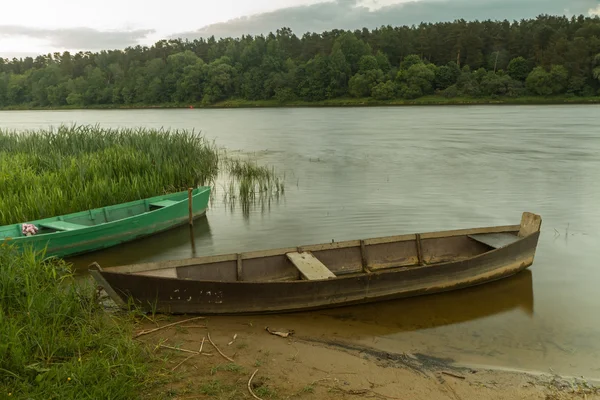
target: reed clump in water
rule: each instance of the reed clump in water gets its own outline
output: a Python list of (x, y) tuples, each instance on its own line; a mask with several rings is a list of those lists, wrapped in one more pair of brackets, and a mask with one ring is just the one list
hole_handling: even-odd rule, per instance
[(0, 225), (16, 223), (125, 202), (172, 192), (213, 182), (219, 171), (219, 154), (215, 146), (198, 134), (188, 131), (153, 129), (111, 129), (94, 126), (62, 126), (55, 130), (15, 132), (0, 131), (0, 221)]
[(59, 259), (44, 259), (42, 254), (37, 254), (30, 251), (18, 251), (4, 243), (0, 248), (0, 342), (0, 398), (79, 399), (137, 398), (140, 391), (151, 383), (147, 363), (150, 352), (132, 340), (133, 321), (114, 315), (107, 315), (96, 300), (94, 286), (82, 283), (74, 284), (70, 282), (72, 275), (71, 266)]
[(260, 204), (263, 209), (273, 198), (277, 199), (285, 193), (285, 177), (281, 177), (276, 173), (274, 168), (269, 168), (265, 166), (259, 166), (253, 161), (227, 158), (224, 161), (225, 167), (224, 169), (228, 175), (229, 181), (225, 191), (225, 200), (233, 207), (236, 203), (236, 199), (240, 202), (244, 215), (247, 215), (252, 205)]

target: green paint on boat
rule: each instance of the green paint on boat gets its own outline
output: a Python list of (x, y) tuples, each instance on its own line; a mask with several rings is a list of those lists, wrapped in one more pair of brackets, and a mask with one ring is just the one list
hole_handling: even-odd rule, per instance
[[(46, 250), (46, 256), (68, 257), (106, 248), (161, 232), (189, 222), (188, 192), (184, 191), (75, 213), (44, 219), (24, 222), (35, 226), (39, 229), (35, 235), (25, 236), (22, 232), (22, 224), (0, 226), (0, 242), (12, 244), (22, 248), (30, 246), (37, 251)], [(206, 185), (193, 190), (192, 195), (193, 215), (195, 219), (206, 214), (211, 189)]]

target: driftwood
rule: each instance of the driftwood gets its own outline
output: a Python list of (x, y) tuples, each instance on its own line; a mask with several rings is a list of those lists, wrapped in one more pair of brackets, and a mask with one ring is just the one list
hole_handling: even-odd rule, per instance
[(237, 333), (235, 334), (234, 335), (232, 341), (228, 343), (228, 347), (229, 346), (234, 343), (237, 337)]
[(467, 379), (464, 376), (460, 375), (450, 372), (446, 371), (442, 371), (441, 373), (458, 379)]
[(208, 353), (202, 353), (195, 351), (186, 349), (163, 345), (161, 343), (160, 347), (165, 348), (172, 350), (178, 351), (195, 354), (196, 355), (201, 354), (207, 356), (212, 356), (212, 354)]
[(204, 345), (205, 338), (203, 337), (201, 345), (199, 351), (198, 350), (197, 354), (192, 354), (175, 366), (172, 370), (173, 372), (176, 369), (188, 360), (193, 357), (197, 355), (202, 354), (203, 345)]
[(254, 398), (258, 400), (262, 400), (261, 398), (254, 394), (251, 385), (252, 380), (258, 371), (258, 369), (256, 369), (249, 379), (247, 385), (249, 392)]
[(192, 318), (173, 323), (165, 325), (161, 327), (156, 328), (149, 330), (142, 331), (135, 335), (134, 338), (138, 338), (138, 337), (152, 333), (166, 328), (181, 324), (187, 322), (193, 321), (194, 320), (203, 319), (206, 317), (196, 317)]
[(192, 354), (183, 360), (173, 368), (172, 367), (172, 371), (174, 371), (185, 362), (191, 358), (197, 355), (198, 354)]
[(294, 334), (295, 333), (294, 330), (280, 331), (276, 331), (267, 327), (265, 327), (265, 330), (269, 333), (273, 335), (279, 336), (285, 338), (286, 338)]
[(233, 363), (235, 363), (235, 361), (229, 357), (227, 356), (223, 353), (221, 351), (212, 340), (210, 336), (210, 333), (207, 333), (207, 335), (208, 339), (213, 346), (224, 358)]

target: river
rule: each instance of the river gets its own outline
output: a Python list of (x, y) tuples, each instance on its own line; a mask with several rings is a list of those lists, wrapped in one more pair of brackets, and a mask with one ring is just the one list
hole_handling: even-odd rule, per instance
[[(295, 324), (296, 331), (304, 329), (363, 342), (386, 351), (421, 353), (450, 358), (466, 364), (541, 371), (600, 378), (600, 319), (598, 315), (600, 284), (600, 129), (598, 125), (600, 106), (417, 106), (369, 108), (305, 108), (206, 110), (15, 111), (0, 113), (0, 127), (12, 129), (45, 128), (62, 124), (99, 124), (105, 127), (193, 128), (226, 149), (251, 154), (259, 163), (271, 165), (286, 175), (286, 196), (251, 211), (249, 217), (225, 205), (217, 189), (206, 219), (195, 223), (195, 255), (208, 255), (406, 233), (519, 223), (522, 211), (538, 212), (543, 218), (542, 233), (534, 265), (527, 271), (504, 281), (452, 293), (339, 309), (279, 316), (281, 324)], [(186, 227), (175, 231), (74, 260), (82, 266), (93, 259), (106, 265), (189, 257), (193, 255)]]

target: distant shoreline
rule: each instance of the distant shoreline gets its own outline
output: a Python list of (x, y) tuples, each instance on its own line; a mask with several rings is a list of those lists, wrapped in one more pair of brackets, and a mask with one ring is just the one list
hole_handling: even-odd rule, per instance
[(438, 106), (449, 105), (456, 106), (479, 105), (573, 105), (600, 104), (600, 96), (590, 97), (569, 97), (565, 96), (547, 97), (539, 97), (538, 96), (510, 98), (471, 98), (465, 97), (447, 98), (440, 96), (427, 96), (412, 100), (397, 99), (389, 100), (377, 100), (370, 98), (339, 98), (320, 101), (294, 101), (280, 102), (276, 100), (263, 100), (253, 101), (241, 99), (231, 99), (208, 105), (197, 103), (184, 104), (180, 103), (171, 103), (150, 105), (146, 104), (121, 104), (74, 106), (15, 106), (2, 108), (3, 111), (64, 110), (123, 110), (146, 109), (221, 109), (244, 108), (310, 108), (333, 107), (376, 107), (387, 106), (391, 107), (406, 106), (417, 106), (434, 105)]

